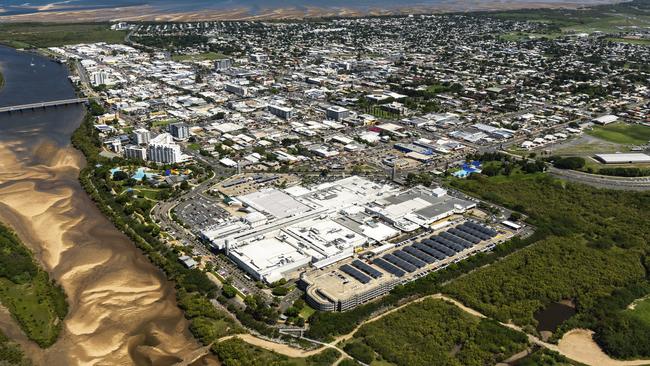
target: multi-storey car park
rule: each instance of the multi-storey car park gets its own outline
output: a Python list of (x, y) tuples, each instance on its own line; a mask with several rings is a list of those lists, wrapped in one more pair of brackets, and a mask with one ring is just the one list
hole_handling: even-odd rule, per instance
[(410, 281), (480, 251), (490, 250), (498, 243), (514, 235), (515, 231), (501, 225), (496, 228), (463, 218), (465, 213), (476, 208), (477, 202), (449, 195), (445, 189), (418, 186), (408, 189), (401, 189), (391, 184), (378, 183), (356, 176), (306, 188), (298, 185), (283, 189), (266, 188), (240, 196), (226, 198), (233, 216), (225, 222), (207, 228), (200, 233), (215, 250), (222, 250), (241, 268), (255, 279), (270, 283), (283, 279), (299, 279), (299, 283), (306, 292), (307, 302), (316, 309), (327, 311), (344, 311), (385, 294), (397, 285)]
[(398, 285), (406, 283), (434, 271), (444, 268), (450, 263), (459, 261), (478, 252), (491, 250), (497, 244), (515, 235), (516, 231), (500, 224), (496, 227), (462, 218), (451, 221), (445, 221), (445, 228), (428, 232), (397, 246), (392, 245), (384, 246), (384, 252), (374, 250), (360, 256), (364, 259), (355, 258), (341, 262), (345, 264), (306, 271), (301, 275), (301, 283), (305, 289), (308, 304), (316, 309), (323, 311), (345, 311), (384, 295)]

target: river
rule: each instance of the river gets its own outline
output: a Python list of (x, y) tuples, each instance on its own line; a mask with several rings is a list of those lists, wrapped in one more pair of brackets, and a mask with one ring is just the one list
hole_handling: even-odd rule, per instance
[[(59, 340), (45, 351), (28, 341), (6, 311), (0, 311), (0, 326), (4, 332), (19, 342), (37, 365), (171, 365), (187, 357), (200, 346), (188, 330), (188, 324), (176, 303), (174, 287), (154, 265), (120, 232), (103, 216), (81, 187), (77, 179), (79, 171), (85, 164), (83, 156), (70, 146), (70, 137), (83, 118), (83, 108), (79, 105), (0, 115), (0, 221), (9, 225), (33, 252), (40, 263), (65, 290), (70, 307)], [(74, 89), (68, 80), (66, 67), (42, 57), (0, 46), (0, 67), (5, 79), (4, 88), (0, 92), (0, 106), (20, 104), (74, 97)]]

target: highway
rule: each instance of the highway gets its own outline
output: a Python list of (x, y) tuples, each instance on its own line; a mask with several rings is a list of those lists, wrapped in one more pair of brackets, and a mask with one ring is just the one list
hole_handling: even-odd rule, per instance
[(586, 184), (597, 188), (601, 188), (619, 190), (630, 190), (641, 191), (650, 190), (650, 177), (623, 177), (607, 176), (587, 173), (571, 170), (564, 170), (549, 166), (548, 171), (553, 175), (569, 181)]

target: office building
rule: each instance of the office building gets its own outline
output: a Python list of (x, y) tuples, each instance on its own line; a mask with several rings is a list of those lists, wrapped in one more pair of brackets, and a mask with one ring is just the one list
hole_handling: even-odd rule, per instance
[(129, 145), (124, 148), (124, 154), (125, 158), (129, 159), (140, 160), (147, 160), (147, 149), (144, 147), (139, 146), (135, 145)]
[(217, 71), (222, 70), (226, 70), (232, 67), (232, 60), (230, 59), (218, 59), (220, 60), (215, 60), (214, 65), (214, 69)]
[(182, 123), (178, 123), (170, 124), (169, 129), (170, 134), (175, 138), (180, 140), (184, 140), (190, 138), (189, 127), (186, 123), (180, 122)]
[(133, 131), (133, 138), (134, 142), (138, 145), (145, 145), (149, 143), (151, 138), (151, 134), (150, 133), (147, 129), (141, 128)]
[(239, 84), (233, 83), (226, 83), (225, 85), (225, 89), (226, 91), (237, 95), (241, 97), (246, 97), (250, 95), (247, 87)]
[(293, 108), (289, 107), (282, 106), (276, 105), (269, 105), (269, 112), (283, 119), (287, 120), (291, 118), (293, 114)]
[(183, 158), (181, 152), (180, 146), (174, 143), (173, 138), (169, 133), (164, 133), (157, 136), (150, 141), (147, 151), (148, 159), (157, 163), (176, 163), (181, 162)]
[(332, 120), (339, 121), (340, 121), (346, 118), (350, 115), (350, 111), (348, 109), (338, 106), (330, 106), (326, 111), (327, 118)]

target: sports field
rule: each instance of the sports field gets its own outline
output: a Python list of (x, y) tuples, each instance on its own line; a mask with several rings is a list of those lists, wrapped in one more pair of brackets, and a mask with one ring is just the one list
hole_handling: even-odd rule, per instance
[(622, 144), (638, 145), (647, 144), (650, 140), (650, 127), (637, 124), (616, 123), (607, 125), (594, 127), (593, 130), (586, 132), (590, 135), (610, 142)]

